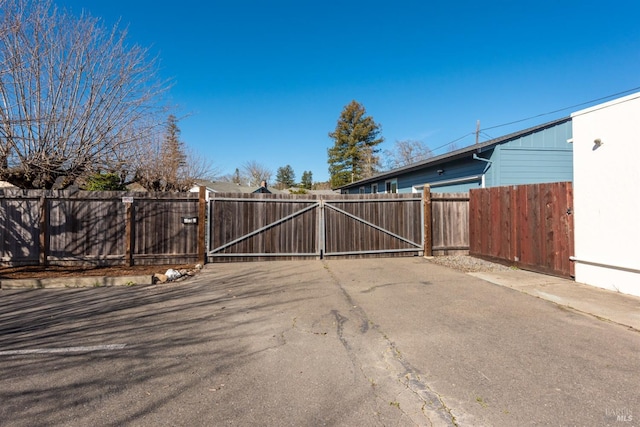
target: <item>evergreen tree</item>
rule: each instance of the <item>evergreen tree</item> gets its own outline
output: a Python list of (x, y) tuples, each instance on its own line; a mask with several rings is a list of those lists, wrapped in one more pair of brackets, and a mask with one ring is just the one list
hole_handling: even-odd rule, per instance
[(301, 182), (301, 187), (308, 190), (312, 189), (313, 182), (312, 173), (311, 171), (304, 171), (302, 175)]
[(293, 186), (295, 182), (295, 174), (292, 167), (289, 165), (285, 165), (287, 166), (277, 168), (276, 178), (276, 182), (281, 189), (288, 188)]
[(232, 182), (239, 185), (241, 182), (241, 177), (240, 173), (239, 168), (236, 168), (234, 173), (233, 175)]
[(328, 134), (334, 141), (334, 146), (328, 150), (328, 160), (331, 185), (335, 188), (370, 176), (377, 171), (379, 164), (379, 157), (375, 154), (380, 151), (375, 147), (383, 142), (384, 138), (380, 136), (381, 126), (374, 121), (372, 117), (366, 115), (366, 109), (354, 99), (343, 109), (334, 131)]
[(186, 156), (184, 148), (184, 144), (180, 139), (180, 130), (177, 124), (177, 118), (173, 115), (168, 115), (166, 131), (162, 147), (162, 157), (164, 173), (163, 180), (165, 182), (166, 190), (176, 190), (180, 185), (183, 177), (182, 173), (186, 165)]
[(121, 178), (118, 174), (114, 173), (97, 173), (90, 176), (83, 187), (84, 190), (91, 191), (119, 191), (126, 190), (126, 186), (122, 182)]

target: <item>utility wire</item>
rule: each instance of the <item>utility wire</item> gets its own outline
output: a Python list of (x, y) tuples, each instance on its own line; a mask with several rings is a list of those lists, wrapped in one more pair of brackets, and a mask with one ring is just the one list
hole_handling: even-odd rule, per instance
[[(636, 87), (624, 91), (609, 95), (563, 108), (517, 120), (502, 124), (481, 129), (480, 133), (492, 139), (485, 131), (502, 127), (522, 122), (568, 110), (573, 109), (590, 104), (626, 94), (640, 90), (640, 87)], [(458, 138), (433, 149), (432, 152), (436, 152), (441, 149), (461, 140), (471, 135), (475, 135), (477, 132), (470, 132)]]
[(548, 115), (571, 109), (573, 109), (596, 102), (604, 100), (610, 98), (615, 97), (635, 91), (640, 90), (640, 87), (634, 88), (596, 99), (567, 107), (566, 107), (545, 113), (542, 113), (537, 115), (503, 124), (485, 128), (481, 130), (489, 130), (517, 123)]
[(439, 150), (463, 139), (471, 135), (475, 135), (475, 132), (470, 132), (456, 139), (446, 143), (440, 146), (433, 149), (432, 151), (435, 152)]

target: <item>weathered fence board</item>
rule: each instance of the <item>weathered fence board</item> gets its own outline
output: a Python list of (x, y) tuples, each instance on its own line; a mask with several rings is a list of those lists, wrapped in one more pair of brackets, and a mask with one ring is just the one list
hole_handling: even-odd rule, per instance
[(100, 192), (2, 189), (0, 193), (0, 263), (7, 265), (86, 265), (155, 264), (194, 262), (204, 257), (198, 253), (199, 232), (198, 219), (193, 223), (184, 223), (183, 218), (198, 218), (200, 205), (205, 203), (198, 193), (169, 194), (157, 193)]
[(236, 261), (271, 259), (275, 256), (288, 259), (299, 257), (308, 257), (313, 258), (318, 255), (315, 240), (317, 221), (317, 213), (313, 208), (318, 202), (312, 198), (306, 197), (302, 198), (288, 195), (218, 193), (213, 195), (210, 204), (209, 240), (210, 244), (209, 252), (215, 254), (217, 260), (224, 257), (226, 262), (232, 259)]
[(134, 248), (132, 257), (140, 264), (155, 263), (159, 260), (163, 263), (174, 262), (190, 262), (195, 260), (198, 254), (198, 222), (185, 224), (182, 218), (199, 218), (199, 212), (198, 197), (184, 198), (173, 196), (172, 198), (158, 199), (147, 199), (143, 198), (137, 199), (132, 207), (135, 227), (133, 233)]
[(48, 236), (46, 254), (47, 262), (73, 262), (87, 260), (115, 260), (122, 259), (122, 253), (125, 221), (123, 221), (124, 207), (121, 200), (94, 200), (86, 198), (70, 198), (60, 199), (48, 198), (43, 202), (47, 204), (46, 236)]
[(432, 254), (436, 256), (447, 255), (460, 255), (469, 253), (469, 193), (431, 193), (432, 229), (431, 228), (432, 237)]
[(40, 231), (42, 215), (39, 195), (31, 195), (21, 194), (22, 197), (8, 199), (0, 198), (0, 262), (9, 262), (15, 259), (19, 259), (26, 263), (38, 264), (39, 260)]
[(470, 255), (506, 262), (535, 271), (568, 277), (573, 275), (573, 265), (570, 261), (574, 246), (572, 204), (573, 198), (572, 185), (569, 181), (560, 183), (540, 184), (475, 189), (470, 191), (470, 219), (469, 224)]
[(421, 197), (411, 194), (397, 195), (382, 194), (376, 195), (337, 196), (324, 199), (325, 211), (325, 228), (333, 233), (327, 236), (325, 252), (326, 256), (340, 256), (357, 257), (362, 255), (371, 256), (389, 256), (414, 255), (422, 250), (422, 212)]

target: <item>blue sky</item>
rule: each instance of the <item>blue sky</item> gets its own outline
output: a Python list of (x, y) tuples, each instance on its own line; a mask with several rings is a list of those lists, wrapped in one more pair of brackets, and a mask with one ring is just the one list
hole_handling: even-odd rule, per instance
[[(381, 149), (391, 149), (396, 140), (420, 140), (441, 155), (450, 141), (469, 135), (457, 142), (459, 148), (473, 143), (476, 121), (481, 120), (481, 141), (565, 116), (591, 102), (640, 87), (640, 3), (635, 0), (610, 1), (580, 0), (518, 2), (511, 0), (482, 2), (285, 0), (184, 1), (171, 5), (155, 0), (104, 1), (54, 0), (57, 5), (101, 17), (109, 26), (119, 21), (128, 27), (131, 42), (147, 46), (160, 56), (163, 76), (174, 80), (170, 101), (178, 106), (183, 141), (203, 156), (209, 157), (222, 174), (230, 174), (247, 161), (257, 161), (272, 170), (274, 179), (277, 168), (290, 164), (299, 180), (305, 170), (313, 171), (314, 182), (328, 180), (327, 150), (333, 143), (327, 134), (333, 130), (343, 107), (355, 98), (380, 125), (386, 140)], [(498, 128), (490, 127), (537, 116), (530, 120)], [(545, 113), (580, 105), (552, 114)]]

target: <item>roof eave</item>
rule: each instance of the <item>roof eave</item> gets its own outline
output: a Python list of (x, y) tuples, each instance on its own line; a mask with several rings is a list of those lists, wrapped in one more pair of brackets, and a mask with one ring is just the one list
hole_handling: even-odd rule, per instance
[(557, 125), (571, 120), (571, 116), (568, 116), (512, 133), (481, 143), (472, 145), (452, 152), (437, 156), (409, 165), (398, 168), (361, 180), (335, 188), (335, 190), (340, 190), (360, 186), (392, 177), (400, 174), (414, 171), (429, 166), (435, 166), (442, 163), (458, 160), (465, 157), (470, 154), (478, 154), (493, 148), (499, 144)]

